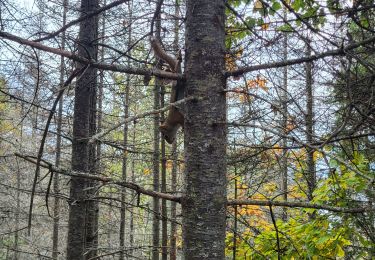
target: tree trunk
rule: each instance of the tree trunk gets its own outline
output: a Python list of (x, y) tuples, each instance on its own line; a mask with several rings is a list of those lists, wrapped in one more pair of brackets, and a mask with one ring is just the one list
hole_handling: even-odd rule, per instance
[(186, 29), (186, 61), (185, 65), (186, 81), (185, 96), (194, 96), (200, 100), (190, 101), (186, 104), (185, 128), (186, 195), (182, 203), (184, 255), (185, 259), (224, 259), (226, 215), (226, 99), (223, 91), (226, 86), (226, 80), (224, 75), (225, 35), (224, 29), (225, 13), (224, 0), (187, 0)]
[[(171, 201), (170, 208), (171, 214), (170, 237), (170, 260), (176, 260), (177, 254), (176, 250), (177, 242), (176, 238), (177, 236), (177, 229), (176, 220), (177, 222), (176, 213), (176, 202)], [(171, 183), (171, 190), (172, 194), (175, 194), (177, 190), (177, 169), (178, 165), (177, 140), (172, 144), (172, 158)], [(177, 55), (179, 47), (178, 41), (179, 43), (179, 19), (178, 21), (179, 13), (179, 0), (175, 0), (175, 8), (174, 13), (175, 17), (174, 26), (174, 36), (173, 47)]]
[[(119, 260), (123, 260), (125, 255), (123, 249), (124, 251), (125, 244), (126, 210), (126, 191), (123, 186), (121, 189), (121, 205), (120, 228), (120, 255)], [(130, 76), (126, 75), (125, 95), (124, 100), (124, 118), (129, 118), (129, 97), (130, 91), (129, 93), (130, 83)], [(128, 156), (127, 152), (124, 152), (122, 162), (122, 179), (125, 183), (127, 180), (127, 172)], [(124, 124), (123, 131), (123, 146), (126, 150), (128, 147), (128, 124)], [(131, 27), (129, 27), (128, 36), (128, 40), (127, 45), (130, 46), (131, 42)], [(130, 8), (128, 12), (131, 12)], [(131, 52), (128, 53), (131, 55)], [(129, 60), (128, 63), (129, 66)]]
[[(168, 254), (168, 241), (167, 224), (168, 226), (167, 217), (167, 201), (164, 199), (162, 199), (162, 204), (161, 208), (162, 214), (162, 247), (162, 260), (167, 260)], [(166, 187), (166, 143), (164, 139), (162, 139), (161, 146), (161, 153), (162, 159), (161, 170), (162, 168), (161, 175), (161, 192), (165, 193), (167, 192)], [(161, 87), (161, 103), (160, 107), (164, 107), (165, 86), (163, 84)], [(164, 111), (161, 115), (163, 122), (165, 119)]]
[[(159, 130), (160, 118), (159, 114), (154, 116), (154, 142), (153, 165), (153, 187), (154, 191), (160, 191), (160, 169), (159, 171), (160, 163), (160, 135)], [(158, 260), (159, 258), (160, 229), (160, 200), (154, 196), (153, 201), (153, 224), (152, 231), (153, 229), (152, 256), (152, 260)], [(155, 110), (160, 108), (160, 102), (161, 80), (157, 77), (155, 81), (154, 94), (154, 108)], [(161, 21), (160, 13), (159, 12), (156, 22), (156, 37), (160, 43)], [(161, 70), (160, 62), (157, 62), (157, 68)]]
[[(281, 161), (280, 166), (281, 164), (281, 189), (283, 200), (286, 201), (288, 200), (288, 150), (284, 148), (287, 147), (288, 142), (286, 137), (283, 137), (281, 146), (284, 147), (282, 154)], [(282, 118), (283, 116), (282, 123), (283, 135), (288, 135), (288, 76), (288, 68), (286, 65), (283, 69), (283, 83), (281, 99), (282, 105)], [(288, 33), (284, 33), (283, 42), (283, 59), (285, 62), (288, 58)], [(285, 222), (287, 219), (287, 208), (282, 208), (282, 218)], [(284, 19), (287, 20), (287, 12), (284, 8)]]
[[(176, 245), (177, 241), (176, 239), (177, 233), (177, 229), (176, 220), (177, 222), (176, 213), (176, 202), (171, 201), (171, 212), (170, 243), (170, 260), (176, 260)], [(177, 177), (178, 157), (176, 141), (175, 141), (172, 146), (172, 159), (173, 161), (171, 175), (171, 190), (172, 194), (176, 194), (177, 188)]]
[[(55, 173), (53, 183), (53, 190), (55, 195), (54, 200), (53, 217), (54, 217), (53, 221), (52, 256), (53, 259), (58, 259), (59, 252), (58, 245), (59, 238), (60, 204), (59, 195), (58, 197), (60, 187), (59, 180), (60, 177), (58, 173)], [(60, 167), (61, 155), (61, 143), (62, 123), (63, 101), (63, 97), (62, 95), (59, 102), (57, 122), (56, 149), (56, 154), (55, 163), (56, 167)], [(65, 70), (64, 57), (61, 56), (60, 65), (60, 77), (59, 84), (61, 88), (64, 83), (64, 72)], [(63, 13), (63, 27), (66, 23), (66, 19), (68, 0), (64, 0), (63, 3), (64, 10)], [(62, 34), (61, 49), (64, 50), (65, 48), (65, 30)]]
[[(308, 145), (313, 143), (313, 101), (312, 78), (312, 63), (308, 61), (305, 65), (306, 77), (306, 96), (307, 100), (306, 105), (306, 115), (305, 119), (306, 129), (306, 137)], [(316, 184), (315, 167), (314, 156), (314, 151), (311, 147), (307, 147), (307, 172), (306, 176), (308, 185), (308, 194), (307, 196), (310, 201), (313, 199), (313, 192), (315, 188)], [(306, 56), (311, 56), (311, 47), (309, 42), (307, 45)]]
[[(134, 215), (133, 210), (134, 212), (134, 206), (131, 210), (130, 215), (129, 240), (130, 246), (129, 255), (133, 256), (134, 237)], [(135, 175), (135, 160), (133, 156), (131, 166), (131, 180), (134, 184), (136, 182)], [(135, 148), (136, 140), (136, 121), (134, 121), (132, 142), (134, 151), (136, 151), (136, 146)], [(132, 191), (132, 197), (136, 197), (134, 196), (136, 195), (134, 191)]]
[[(72, 158), (72, 170), (76, 171), (85, 172), (92, 171), (95, 166), (95, 145), (89, 146), (88, 139), (93, 133), (96, 127), (95, 122), (97, 75), (97, 70), (90, 65), (77, 80), (75, 88), (75, 97), (73, 127)], [(97, 204), (88, 202), (90, 192), (85, 192), (88, 187), (96, 184), (83, 178), (76, 177), (72, 177), (70, 191), (70, 204), (68, 232), (67, 259), (71, 260), (82, 259), (93, 257), (96, 253), (97, 235), (97, 221), (98, 211)], [(96, 16), (83, 20), (80, 25), (78, 51), (78, 55), (93, 60), (97, 60), (97, 47), (96, 43), (98, 32), (98, 18)], [(98, 8), (98, 0), (81, 0), (81, 16), (94, 11)], [(78, 64), (77, 67), (82, 67), (82, 64)], [(91, 251), (87, 254), (86, 251)]]

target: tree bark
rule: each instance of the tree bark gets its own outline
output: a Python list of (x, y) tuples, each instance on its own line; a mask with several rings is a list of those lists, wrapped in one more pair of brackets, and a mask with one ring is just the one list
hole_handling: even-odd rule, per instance
[[(288, 66), (283, 67), (283, 83), (281, 99), (282, 107), (282, 124), (283, 134), (286, 136), (288, 133), (288, 92)], [(283, 200), (286, 201), (288, 200), (288, 149), (283, 149), (281, 160), (281, 189)], [(287, 62), (288, 56), (288, 33), (284, 33), (283, 38), (283, 60)], [(282, 212), (282, 218), (285, 222), (287, 219), (287, 209), (283, 207)], [(286, 148), (288, 142), (287, 138), (283, 138), (281, 146)], [(284, 8), (284, 19), (287, 20), (287, 12)]]
[[(159, 129), (160, 119), (160, 115), (156, 114), (154, 117), (154, 142), (153, 165), (153, 187), (154, 191), (160, 191), (160, 136)], [(159, 198), (153, 197), (153, 224), (152, 229), (153, 233), (152, 244), (153, 247), (152, 252), (152, 260), (159, 260), (160, 226), (160, 202)], [(157, 77), (155, 81), (154, 92), (154, 109), (160, 109), (160, 104), (161, 80)], [(161, 22), (160, 11), (155, 21), (156, 23), (156, 37), (160, 43)], [(160, 63), (161, 62), (157, 62), (157, 68), (161, 69)]]
[[(120, 228), (120, 255), (118, 259), (123, 260), (125, 255), (123, 250), (125, 246), (126, 214), (126, 191), (125, 187), (122, 187), (121, 192), (121, 205)], [(124, 100), (124, 119), (129, 117), (129, 97), (130, 91), (129, 93), (130, 83), (130, 75), (126, 75), (125, 95)], [(128, 154), (124, 151), (122, 161), (122, 179), (125, 183), (127, 180), (127, 176)], [(128, 124), (124, 124), (123, 131), (123, 146), (125, 149), (128, 148)], [(131, 25), (129, 28), (127, 45), (130, 46), (131, 42)], [(130, 8), (128, 12), (131, 12)], [(128, 53), (131, 55), (131, 52)], [(128, 64), (129, 66), (129, 59)]]
[[(305, 119), (306, 131), (306, 139), (308, 144), (312, 144), (314, 142), (313, 137), (313, 125), (314, 127), (313, 118), (313, 91), (312, 86), (313, 82), (312, 75), (312, 62), (308, 62), (305, 64), (306, 80), (306, 100), (307, 98), (306, 107), (306, 115)], [(316, 184), (315, 168), (314, 155), (314, 151), (311, 147), (307, 147), (307, 158), (306, 162), (307, 166), (307, 172), (306, 176), (308, 185), (308, 193), (307, 197), (310, 202), (313, 198), (313, 192), (315, 188)], [(311, 56), (311, 47), (308, 43), (306, 47), (307, 48), (306, 53), (307, 57)]]
[(186, 194), (182, 204), (184, 255), (185, 259), (224, 259), (226, 215), (226, 100), (223, 91), (226, 86), (226, 80), (224, 75), (225, 35), (224, 29), (225, 13), (224, 0), (188, 0), (187, 4), (186, 27), (186, 58), (185, 62), (186, 84), (185, 95), (197, 97), (199, 101), (187, 101), (184, 127), (185, 131)]
[[(95, 145), (89, 146), (88, 139), (93, 133), (96, 127), (95, 122), (97, 73), (97, 69), (90, 66), (84, 72), (77, 80), (75, 88), (75, 97), (73, 127), (72, 158), (72, 170), (80, 172), (91, 172), (95, 166), (95, 159), (91, 158), (95, 155)], [(72, 260), (88, 258), (94, 256), (96, 252), (97, 234), (97, 203), (90, 203), (87, 199), (90, 194), (84, 190), (96, 184), (81, 177), (72, 177), (70, 191), (70, 205), (68, 229), (67, 259)], [(78, 55), (85, 57), (92, 60), (97, 60), (97, 46), (96, 42), (98, 33), (98, 18), (95, 16), (81, 22), (80, 25), (78, 51)], [(98, 0), (81, 0), (81, 15), (85, 15), (98, 9)], [(84, 64), (77, 64), (81, 68)], [(89, 250), (89, 254), (84, 254)]]
[[(60, 187), (59, 180), (60, 177), (58, 173), (55, 173), (53, 181), (53, 190), (55, 195), (54, 199), (53, 218), (54, 216), (53, 223), (52, 248), (52, 259), (58, 259), (59, 252), (58, 245), (59, 238), (60, 206), (60, 200), (58, 195), (60, 191)], [(60, 167), (61, 155), (61, 141), (62, 123), (63, 101), (63, 95), (62, 95), (59, 102), (57, 121), (56, 150), (56, 154), (55, 163), (56, 167)], [(59, 84), (61, 88), (64, 83), (64, 72), (65, 70), (64, 57), (60, 56), (60, 77)], [(63, 0), (63, 27), (66, 23), (66, 19), (68, 0)], [(65, 30), (62, 34), (61, 45), (61, 49), (65, 49)]]
[[(171, 202), (171, 216), (170, 237), (170, 260), (176, 260), (176, 250), (177, 238), (176, 211), (176, 202)], [(171, 175), (171, 190), (172, 194), (176, 194), (177, 188), (177, 175), (178, 161), (177, 163), (178, 157), (177, 149), (176, 140), (172, 145), (172, 159), (173, 161)]]
[[(162, 229), (162, 260), (167, 260), (168, 254), (168, 241), (167, 224), (168, 226), (167, 217), (167, 201), (164, 199), (162, 199), (161, 211)], [(166, 193), (166, 143), (164, 137), (161, 141), (161, 155), (162, 159), (161, 164), (161, 192)], [(160, 97), (161, 103), (161, 107), (164, 107), (165, 87), (163, 84), (161, 87), (161, 93)], [(162, 122), (163, 120), (164, 122), (165, 118), (164, 111), (161, 115)]]
[[(176, 219), (177, 221), (176, 215), (177, 211), (176, 210), (176, 202), (171, 202), (170, 207), (171, 214), (170, 237), (170, 260), (176, 260), (177, 254), (176, 248), (177, 244), (177, 230)], [(177, 170), (178, 164), (177, 139), (172, 145), (172, 158), (171, 183), (171, 190), (172, 194), (176, 194), (177, 188)], [(178, 41), (179, 43), (179, 19), (178, 21), (179, 13), (179, 0), (175, 0), (175, 8), (174, 13), (175, 17), (174, 26), (174, 34), (173, 49), (177, 55), (179, 47)]]

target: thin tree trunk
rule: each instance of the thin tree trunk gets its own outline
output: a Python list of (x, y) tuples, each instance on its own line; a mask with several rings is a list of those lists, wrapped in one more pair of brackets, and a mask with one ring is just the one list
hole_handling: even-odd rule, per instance
[[(58, 195), (60, 191), (60, 177), (58, 173), (55, 173), (53, 181), (53, 190), (55, 195), (54, 199), (53, 220), (52, 256), (53, 259), (58, 259), (59, 252), (58, 245), (59, 239), (60, 205), (60, 201)], [(57, 122), (56, 149), (56, 154), (55, 163), (56, 167), (60, 167), (61, 157), (61, 139), (62, 125), (63, 99), (62, 95), (59, 102)], [(62, 87), (64, 82), (64, 72), (65, 70), (64, 57), (61, 56), (60, 65), (60, 75), (59, 86)], [(62, 26), (66, 25), (66, 19), (68, 0), (64, 0), (63, 3), (64, 10), (63, 13), (63, 22)], [(62, 34), (61, 49), (64, 50), (65, 48), (65, 30)]]
[[(283, 135), (287, 135), (288, 131), (288, 103), (287, 105), (288, 99), (288, 68), (286, 65), (283, 69), (283, 85), (281, 98), (282, 106), (282, 118), (283, 116), (282, 123)], [(281, 165), (281, 189), (283, 200), (286, 201), (288, 200), (288, 149), (283, 149), (280, 165)], [(283, 43), (283, 59), (285, 62), (288, 58), (288, 34), (284, 32)], [(285, 222), (287, 219), (287, 208), (282, 208), (282, 218)], [(287, 138), (283, 138), (281, 146), (286, 148), (287, 144)], [(287, 13), (284, 9), (284, 19), (287, 19)]]
[[(153, 165), (153, 187), (154, 191), (160, 191), (160, 172), (159, 168), (160, 162), (160, 135), (159, 131), (160, 117), (158, 113), (154, 118), (154, 142)], [(152, 246), (153, 244), (152, 255), (152, 260), (159, 260), (160, 229), (160, 202), (158, 198), (154, 197), (153, 200), (153, 229), (152, 227), (153, 235), (153, 239)], [(155, 82), (154, 93), (154, 108), (155, 110), (160, 108), (160, 99), (161, 83), (160, 79), (156, 78)], [(156, 30), (156, 37), (160, 43), (161, 21), (160, 13), (159, 12), (156, 22), (155, 26)], [(157, 62), (157, 66), (160, 70), (160, 62)]]
[[(133, 253), (134, 239), (134, 215), (133, 211), (134, 209), (133, 207), (130, 213), (130, 228), (129, 226), (130, 232), (129, 230), (130, 236), (129, 234), (130, 249), (129, 253), (132, 257)], [(134, 184), (135, 182), (135, 161), (133, 157), (131, 167), (131, 180)], [(136, 138), (136, 121), (134, 121), (132, 142), (133, 144), (133, 150), (136, 151), (135, 143), (136, 141), (135, 136)], [(135, 192), (134, 191), (133, 194), (133, 198), (135, 194)]]
[[(176, 220), (177, 222), (176, 213), (176, 202), (171, 201), (171, 215), (170, 246), (170, 260), (176, 260), (176, 253), (177, 233), (177, 229)], [(176, 141), (175, 141), (172, 146), (172, 156), (173, 164), (172, 162), (171, 181), (171, 190), (172, 194), (175, 194), (177, 190), (177, 177), (178, 159), (177, 146)]]
[[(159, 187), (160, 183), (159, 178), (159, 173), (160, 150), (159, 146), (160, 142), (159, 128), (158, 130), (159, 124), (159, 115), (155, 115), (154, 120), (154, 142), (153, 165), (153, 187), (154, 191), (160, 191)], [(152, 230), (153, 236), (152, 242), (153, 247), (152, 252), (152, 260), (159, 260), (159, 248), (160, 228), (159, 217), (160, 219), (159, 199), (155, 197), (153, 199), (153, 226)], [(159, 108), (159, 103), (160, 99), (159, 98), (160, 86), (157, 81), (154, 88), (154, 108), (155, 110)]]
[[(312, 144), (314, 140), (313, 139), (313, 124), (314, 126), (313, 119), (313, 91), (312, 86), (313, 82), (312, 75), (312, 63), (308, 61), (305, 65), (306, 77), (306, 96), (307, 100), (306, 105), (306, 115), (305, 119), (306, 129), (306, 138), (308, 144)], [(313, 200), (313, 193), (315, 189), (316, 183), (315, 165), (314, 158), (314, 150), (307, 146), (307, 175), (306, 175), (308, 186), (308, 200)], [(307, 56), (311, 56), (311, 48), (310, 43), (308, 43), (306, 53)]]
[[(121, 189), (121, 200), (120, 221), (119, 242), (120, 246), (120, 250), (119, 259), (122, 260), (126, 258), (124, 253), (125, 247), (126, 214), (126, 190), (123, 186)], [(129, 75), (126, 75), (125, 95), (123, 100), (124, 114), (124, 118), (127, 118), (129, 115)], [(122, 179), (125, 183), (127, 180), (127, 162), (128, 156), (126, 152), (123, 152), (122, 159)], [(124, 124), (123, 131), (123, 146), (126, 150), (128, 146), (128, 124)], [(129, 47), (129, 41), (128, 44)]]
[[(168, 254), (168, 241), (167, 224), (168, 226), (167, 217), (167, 201), (164, 199), (162, 199), (162, 253), (162, 260), (167, 260)], [(161, 157), (162, 155), (161, 167), (162, 171), (161, 172), (161, 191), (166, 194), (166, 143), (164, 139), (164, 137), (161, 141)], [(163, 84), (161, 87), (161, 93), (160, 97), (161, 103), (161, 107), (164, 107), (165, 86)], [(161, 120), (164, 121), (165, 119), (164, 111), (161, 115)]]
[[(120, 236), (120, 248), (123, 250), (125, 245), (125, 238), (126, 216), (126, 197), (125, 188), (122, 188), (121, 199), (121, 213)], [(124, 118), (129, 118), (129, 98), (130, 78), (128, 74), (126, 77), (125, 95), (124, 102)], [(123, 152), (122, 169), (122, 179), (125, 183), (127, 180), (127, 167), (128, 157), (127, 152)], [(128, 124), (124, 124), (123, 133), (123, 146), (126, 150), (128, 147)], [(129, 28), (128, 42), (128, 46), (130, 46), (131, 36), (131, 29)], [(121, 251), (120, 254), (120, 260), (124, 259), (124, 251)], [(131, 55), (131, 53), (128, 54)]]
[[(237, 241), (238, 223), (238, 208), (236, 204), (234, 207), (234, 219), (233, 238), (233, 260), (237, 259), (236, 258), (237, 248)], [(234, 168), (235, 173), (234, 186), (235, 186), (234, 191), (234, 198), (237, 199), (238, 197), (238, 190), (237, 185), (238, 187), (237, 174), (237, 167), (235, 163)], [(236, 142), (234, 139), (234, 144), (236, 144)], [(235, 151), (235, 146), (234, 149)]]
[[(95, 154), (95, 145), (89, 146), (88, 139), (94, 131), (96, 127), (95, 122), (96, 99), (95, 99), (97, 83), (97, 70), (90, 65), (77, 80), (75, 90), (74, 116), (73, 123), (72, 162), (72, 170), (84, 172), (88, 172), (95, 167), (95, 159), (92, 158)], [(68, 229), (67, 259), (71, 260), (88, 258), (92, 257), (96, 254), (97, 234), (97, 225), (98, 209), (96, 203), (90, 203), (87, 199), (91, 192), (86, 192), (87, 188), (96, 184), (88, 181), (83, 178), (76, 177), (72, 177), (70, 191), (70, 205)], [(97, 59), (97, 46), (96, 42), (98, 33), (98, 18), (96, 16), (83, 20), (80, 25), (78, 51), (78, 55), (84, 57), (94, 60)], [(98, 0), (81, 0), (81, 16), (94, 11), (99, 7)], [(82, 67), (82, 64), (78, 64), (77, 67)]]
[[(97, 116), (97, 132), (102, 132), (103, 110), (103, 104), (102, 104), (104, 96), (103, 90), (104, 86), (104, 70), (100, 70), (99, 73), (98, 95)], [(96, 152), (97, 164), (96, 162), (97, 168), (97, 172), (101, 173), (102, 171), (101, 159), (102, 155), (102, 145), (99, 139), (96, 146), (97, 151)], [(104, 44), (105, 38), (105, 33), (106, 25), (105, 12), (102, 13), (101, 20), (101, 30), (100, 35), (101, 43)], [(100, 62), (104, 62), (105, 48), (101, 46), (99, 57)], [(112, 245), (111, 240), (111, 235), (112, 229), (109, 229), (107, 233), (107, 241), (108, 245)], [(110, 220), (111, 218), (111, 209), (108, 213)], [(112, 199), (109, 202), (110, 209), (112, 205)], [(106, 4), (106, 0), (103, 1), (103, 6), (107, 5)], [(108, 195), (111, 197), (111, 194)]]
[[(177, 229), (176, 220), (177, 222), (176, 213), (176, 202), (171, 202), (171, 221), (170, 230), (170, 260), (176, 260), (177, 254), (176, 248), (177, 244)], [(177, 170), (178, 166), (177, 139), (172, 146), (172, 157), (173, 163), (172, 161), (171, 182), (171, 188), (172, 194), (175, 194), (177, 190)], [(173, 48), (176, 54), (178, 54), (179, 44), (179, 9), (180, 11), (179, 4), (179, 0), (175, 0), (175, 8), (174, 13), (175, 17), (174, 26), (174, 35)]]
[(225, 35), (224, 29), (225, 13), (225, 5), (223, 0), (187, 0), (186, 29), (186, 56), (185, 60), (186, 88), (185, 95), (199, 98), (195, 101), (186, 102), (185, 131), (186, 195), (182, 203), (184, 258), (189, 260), (196, 259), (224, 259), (226, 218), (226, 109), (226, 100), (222, 90), (226, 88), (226, 80), (224, 75)]
[[(21, 189), (20, 191), (21, 177), (21, 171), (17, 160), (17, 181), (16, 185), (17, 189), (16, 198), (16, 204), (15, 223), (14, 243), (13, 249), (14, 251), (14, 259), (17, 260), (18, 260), (18, 251), (19, 251), (18, 247), (19, 241), (19, 237), (20, 209), (20, 197)], [(22, 133), (23, 131), (21, 129), (21, 141), (22, 139)]]

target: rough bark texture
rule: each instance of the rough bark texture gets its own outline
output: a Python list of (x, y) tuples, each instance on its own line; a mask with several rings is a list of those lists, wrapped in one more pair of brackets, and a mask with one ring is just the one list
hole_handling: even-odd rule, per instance
[[(82, 75), (77, 79), (75, 90), (74, 118), (73, 123), (72, 160), (72, 171), (87, 172), (91, 170), (93, 165), (89, 166), (93, 161), (92, 156), (95, 155), (95, 149), (89, 146), (88, 141), (89, 136), (95, 131), (95, 120), (93, 120), (96, 102), (94, 96), (96, 93), (97, 70), (92, 67), (88, 67)], [(96, 226), (97, 209), (94, 203), (89, 203), (87, 200), (89, 194), (85, 192), (85, 188), (93, 184), (82, 178), (76, 177), (72, 177), (71, 181), (70, 196), (70, 205), (68, 231), (67, 260), (84, 259), (93, 254), (84, 255), (88, 250), (92, 249), (95, 251), (97, 237)], [(97, 40), (98, 22), (98, 17), (92, 17), (81, 22), (80, 26), (78, 50), (78, 55), (95, 60), (97, 59), (97, 50), (95, 42)], [(98, 9), (98, 0), (81, 0), (81, 14), (84, 15)], [(81, 63), (76, 66), (83, 66)]]
[(186, 60), (185, 64), (186, 82), (186, 90), (185, 95), (200, 98), (198, 102), (189, 101), (186, 106), (185, 129), (186, 175), (186, 196), (182, 204), (183, 218), (184, 259), (224, 259), (226, 212), (226, 101), (223, 93), (226, 83), (224, 75), (225, 35), (224, 31), (225, 9), (223, 0), (188, 0), (187, 4), (186, 29)]

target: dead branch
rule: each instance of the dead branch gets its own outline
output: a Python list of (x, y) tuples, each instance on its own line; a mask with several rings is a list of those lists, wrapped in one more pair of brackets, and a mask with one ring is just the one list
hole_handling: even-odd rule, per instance
[(265, 69), (284, 67), (286, 66), (300, 64), (317, 60), (328, 57), (335, 56), (343, 56), (347, 55), (347, 52), (362, 46), (375, 42), (375, 37), (371, 37), (363, 41), (347, 45), (347, 46), (328, 51), (318, 54), (289, 60), (277, 62), (262, 64), (252, 66), (242, 67), (238, 69), (233, 71), (228, 71), (224, 73), (228, 77), (232, 76), (236, 77), (249, 72)]
[(183, 79), (182, 74), (173, 73), (157, 69), (137, 68), (120, 65), (116, 64), (112, 64), (102, 63), (87, 59), (68, 51), (50, 47), (37, 42), (31, 41), (3, 31), (0, 31), (0, 37), (20, 44), (25, 45), (44, 51), (65, 57), (78, 62), (85, 64), (89, 64), (94, 67), (99, 69), (119, 72), (138, 75), (152, 76), (156, 76), (161, 78), (176, 79)]
[[(106, 184), (115, 184), (136, 191), (137, 193), (168, 200), (180, 203), (181, 197), (155, 191), (146, 189), (134, 183), (130, 182), (125, 182), (117, 180), (113, 178), (85, 173), (74, 171), (57, 168), (53, 166), (53, 164), (43, 160), (40, 164), (40, 167), (48, 169), (53, 172), (68, 176), (89, 179), (99, 181)], [(27, 161), (31, 163), (36, 164), (37, 162), (35, 156), (28, 156), (16, 153), (14, 155)]]
[(108, 134), (112, 131), (123, 125), (127, 123), (132, 122), (137, 119), (145, 117), (149, 115), (152, 115), (161, 113), (167, 111), (170, 107), (174, 106), (178, 106), (188, 101), (195, 99), (194, 97), (189, 97), (184, 99), (183, 99), (173, 103), (171, 103), (164, 107), (156, 110), (150, 110), (134, 116), (125, 119), (114, 125), (110, 128), (94, 135), (90, 138), (89, 143), (92, 143), (104, 136)]
[(307, 202), (293, 201), (282, 201), (262, 200), (231, 200), (226, 204), (229, 206), (240, 205), (246, 205), (271, 206), (287, 207), (294, 208), (305, 208), (318, 209), (330, 211), (340, 213), (362, 213), (371, 211), (375, 211), (375, 208), (371, 207), (358, 208), (345, 208), (332, 206), (315, 204)]

